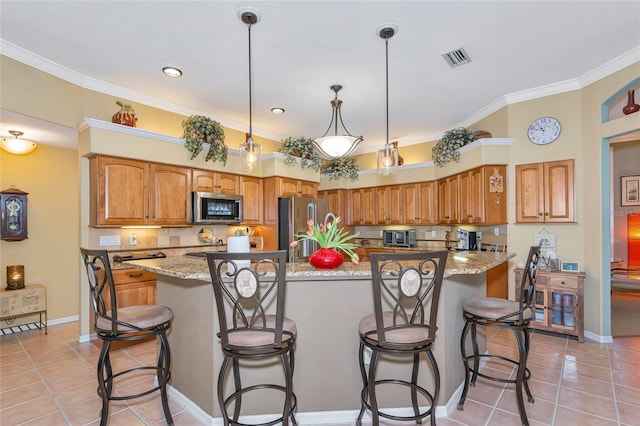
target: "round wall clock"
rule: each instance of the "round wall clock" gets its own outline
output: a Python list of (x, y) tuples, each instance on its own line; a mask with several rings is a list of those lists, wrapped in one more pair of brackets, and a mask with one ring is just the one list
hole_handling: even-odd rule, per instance
[(550, 117), (543, 117), (534, 121), (530, 126), (528, 130), (528, 136), (531, 142), (538, 145), (546, 145), (556, 140), (559, 136), (561, 129), (560, 123), (557, 119)]

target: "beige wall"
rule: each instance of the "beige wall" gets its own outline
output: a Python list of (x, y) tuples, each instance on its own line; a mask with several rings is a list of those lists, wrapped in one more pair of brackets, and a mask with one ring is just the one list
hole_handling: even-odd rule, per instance
[[(13, 186), (28, 193), (27, 199), (28, 213), (27, 219), (28, 229), (28, 239), (16, 242), (0, 241), (0, 280), (2, 287), (6, 286), (6, 265), (21, 264), (25, 266), (26, 284), (43, 284), (47, 289), (48, 315), (51, 320), (78, 315), (79, 297), (79, 286), (77, 272), (80, 264), (79, 245), (79, 194), (78, 185), (79, 179), (77, 150), (56, 148), (40, 145), (35, 151), (27, 155), (13, 155), (0, 150), (0, 188), (3, 190)], [(27, 323), (32, 318), (24, 317), (16, 323)], [(3, 320), (0, 328), (8, 326)]]
[[(509, 137), (515, 139), (511, 146), (498, 148), (499, 152), (487, 150), (508, 164), (508, 200), (515, 200), (514, 170), (516, 164), (571, 158), (576, 159), (576, 224), (543, 225), (515, 224), (515, 202), (509, 201), (508, 246), (518, 254), (512, 263), (523, 258), (532, 242), (533, 234), (545, 229), (557, 237), (557, 254), (561, 259), (578, 261), (587, 275), (585, 282), (585, 329), (597, 335), (609, 335), (609, 298), (607, 285), (608, 239), (603, 232), (603, 224), (607, 224), (608, 208), (603, 212), (603, 191), (608, 197), (609, 183), (602, 166), (603, 139), (639, 129), (637, 114), (617, 117), (606, 123), (601, 123), (600, 108), (606, 100), (640, 75), (640, 63), (636, 63), (582, 89), (507, 106), (472, 126), (472, 130), (487, 130), (495, 137)], [(1, 107), (18, 113), (75, 128), (85, 116), (108, 121), (117, 109), (114, 97), (86, 90), (45, 74), (5, 57), (0, 57), (2, 69), (2, 88)], [(51, 186), (73, 193), (76, 209), (68, 215), (58, 214), (56, 225), (47, 226), (38, 247), (45, 251), (60, 244), (59, 233), (66, 235), (67, 250), (54, 250), (65, 259), (55, 263), (55, 268), (45, 267), (42, 271), (61, 270), (66, 265), (69, 271), (79, 270), (77, 251), (79, 243), (77, 223), (87, 223), (85, 206), (79, 206), (78, 185), (69, 182), (77, 181), (88, 172), (76, 157), (67, 172), (43, 159), (42, 155), (59, 157), (56, 149), (41, 147), (33, 154), (19, 158), (3, 152), (0, 177), (3, 189), (13, 184), (30, 193), (52, 195)], [(142, 105), (133, 104), (139, 119), (137, 127), (179, 137), (182, 116)], [(535, 146), (528, 141), (526, 132), (532, 121), (543, 116), (553, 116), (559, 119), (563, 129), (559, 139), (548, 146)], [(78, 313), (77, 294), (69, 298), (56, 295), (51, 301), (51, 319)], [(2, 266), (39, 251), (21, 249), (34, 242), (32, 238), (22, 243), (2, 243)], [(399, 146), (407, 164), (430, 159), (432, 141), (409, 149)], [(227, 130), (227, 144), (232, 147), (244, 139), (243, 132)], [(25, 261), (28, 279), (44, 279), (44, 271), (31, 276), (31, 268), (40, 268)], [(425, 173), (425, 180), (447, 174), (446, 168)], [(49, 219), (49, 214), (34, 208), (33, 221)], [(79, 285), (79, 274), (72, 275), (67, 285), (76, 292)], [(265, 153), (276, 148), (276, 143), (257, 139), (265, 145)], [(358, 186), (369, 180), (377, 184), (378, 179), (363, 177)], [(464, 154), (460, 164), (453, 167), (461, 167), (470, 161)], [(87, 183), (80, 181), (82, 195), (87, 191)], [(373, 153), (361, 161), (370, 165)], [(66, 309), (71, 299), (76, 307)], [(15, 162), (23, 167), (4, 166)], [(513, 277), (510, 277), (511, 294), (513, 294)], [(83, 228), (83, 241), (89, 241)], [(69, 238), (67, 232), (75, 233), (75, 238)], [(344, 181), (344, 188), (353, 184)], [(36, 262), (46, 264), (46, 258)], [(70, 157), (79, 155), (71, 151)]]

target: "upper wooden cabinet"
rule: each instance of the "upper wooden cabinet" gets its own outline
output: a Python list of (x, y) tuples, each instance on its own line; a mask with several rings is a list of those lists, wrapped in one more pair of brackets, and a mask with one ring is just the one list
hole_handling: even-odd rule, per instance
[(403, 217), (402, 213), (403, 209), (402, 196), (402, 187), (399, 185), (394, 185), (390, 186), (378, 187), (375, 190), (376, 222), (378, 224), (402, 224)]
[(438, 222), (441, 224), (460, 224), (459, 217), (460, 180), (458, 175), (454, 175), (437, 181), (438, 207)]
[(346, 224), (355, 226), (362, 225), (374, 225), (376, 222), (375, 211), (375, 188), (363, 188), (359, 189), (350, 190), (349, 202), (351, 213), (350, 218), (351, 220)]
[(90, 159), (90, 225), (95, 227), (150, 225), (175, 226), (185, 226), (190, 224), (191, 192), (191, 169), (180, 167), (112, 157), (95, 156)]
[(539, 222), (550, 223), (575, 222), (574, 177), (574, 159), (550, 162), (516, 165), (516, 222), (523, 223), (530, 223)]
[(238, 175), (229, 174), (197, 169), (192, 170), (192, 184), (193, 191), (217, 193), (233, 195), (239, 194), (239, 181), (240, 179)]
[(402, 223), (407, 224), (434, 224), (438, 223), (438, 214), (437, 183), (433, 181), (410, 184), (406, 184), (402, 185), (402, 198), (403, 214)]
[(277, 225), (278, 217), (278, 197), (302, 197), (317, 198), (318, 194), (317, 188), (318, 184), (314, 182), (293, 179), (276, 176), (264, 179), (264, 225)]
[(343, 223), (347, 224), (351, 222), (350, 215), (351, 213), (348, 208), (348, 190), (344, 189), (337, 189), (333, 190), (319, 191), (318, 197), (327, 200), (328, 212), (342, 218)]
[(240, 193), (243, 197), (243, 220), (242, 224), (251, 225), (263, 225), (263, 194), (264, 190), (263, 181), (261, 178), (246, 176), (240, 176), (239, 180), (240, 188)]

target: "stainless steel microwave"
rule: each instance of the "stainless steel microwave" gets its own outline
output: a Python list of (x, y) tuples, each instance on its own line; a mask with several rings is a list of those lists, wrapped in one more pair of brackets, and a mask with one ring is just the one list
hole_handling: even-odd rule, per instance
[(412, 229), (413, 230), (383, 230), (383, 242), (384, 246), (397, 247), (415, 247), (417, 244), (417, 234), (416, 230)]
[(240, 195), (232, 195), (215, 193), (199, 192), (192, 192), (192, 224), (235, 224), (240, 223), (243, 219), (243, 197)]

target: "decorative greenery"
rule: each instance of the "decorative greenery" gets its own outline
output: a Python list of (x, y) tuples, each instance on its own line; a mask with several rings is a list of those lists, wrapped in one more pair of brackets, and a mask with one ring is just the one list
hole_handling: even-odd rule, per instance
[(299, 239), (294, 241), (290, 244), (291, 248), (297, 247), (299, 241), (306, 239), (314, 241), (322, 248), (329, 248), (337, 251), (341, 250), (351, 258), (352, 263), (357, 264), (359, 261), (359, 256), (353, 250), (359, 245), (348, 241), (356, 238), (359, 234), (350, 235), (344, 228), (339, 228), (338, 225), (341, 221), (340, 216), (336, 217), (332, 214), (328, 214), (324, 224), (316, 224), (311, 220), (307, 221), (308, 228), (305, 234), (296, 234), (295, 237)]
[(281, 142), (282, 144), (278, 151), (285, 155), (284, 163), (288, 165), (295, 165), (300, 158), (300, 164), (302, 169), (308, 167), (318, 171), (321, 166), (321, 160), (313, 145), (313, 140), (302, 137), (296, 139), (289, 137)]
[(188, 151), (192, 153), (191, 160), (195, 159), (202, 150), (205, 143), (210, 144), (206, 157), (206, 161), (212, 160), (214, 162), (219, 161), (226, 165), (228, 153), (228, 148), (224, 142), (225, 136), (223, 127), (217, 122), (205, 116), (193, 115), (181, 123), (184, 130), (183, 136), (185, 139), (185, 146)]
[(432, 149), (432, 155), (434, 162), (438, 167), (442, 167), (447, 163), (451, 161), (459, 162), (460, 158), (460, 153), (458, 149), (476, 140), (476, 138), (470, 130), (463, 127), (459, 127), (445, 132), (444, 136), (440, 139)]
[(320, 171), (323, 176), (328, 176), (330, 180), (337, 180), (341, 178), (348, 178), (352, 181), (358, 180), (358, 167), (354, 158), (348, 157), (331, 160), (322, 165)]

